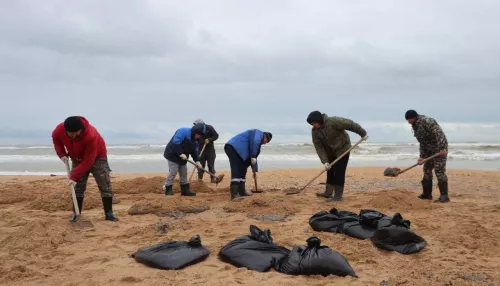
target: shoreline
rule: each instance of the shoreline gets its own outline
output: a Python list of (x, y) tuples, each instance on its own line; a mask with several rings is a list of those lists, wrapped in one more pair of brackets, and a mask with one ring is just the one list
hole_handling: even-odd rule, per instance
[[(381, 177), (383, 177), (383, 171), (387, 168), (398, 168), (403, 169), (410, 166), (404, 165), (394, 165), (385, 167), (377, 166), (355, 166), (347, 168), (347, 175), (349, 175), (349, 171), (356, 172), (365, 171), (371, 173), (379, 172)], [(166, 176), (169, 172), (111, 172), (111, 178), (149, 177), (162, 176)], [(274, 172), (285, 172), (314, 173), (319, 174), (322, 170), (322, 168), (268, 168), (259, 171), (259, 174), (268, 174)], [(19, 177), (38, 179), (57, 178), (66, 177), (66, 173), (61, 172), (57, 173), (51, 173), (55, 175), (49, 175), (28, 174), (4, 175), (0, 174), (0, 178), (5, 180), (12, 179)], [(473, 174), (482, 173), (500, 173), (500, 170), (490, 169), (478, 169), (456, 168), (447, 168), (447, 173), (469, 173)], [(418, 172), (422, 173), (421, 167), (417, 166), (406, 172), (407, 173), (413, 173)], [(221, 169), (217, 171), (218, 174), (222, 173), (229, 177), (230, 174), (230, 169)], [(193, 168), (188, 168), (188, 176), (190, 176)], [(251, 177), (251, 170), (247, 174), (247, 178)], [(208, 177), (205, 173), (204, 178)]]

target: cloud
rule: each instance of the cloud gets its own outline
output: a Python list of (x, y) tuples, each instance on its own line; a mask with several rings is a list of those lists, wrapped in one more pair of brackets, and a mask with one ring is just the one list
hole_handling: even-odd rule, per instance
[[(83, 114), (99, 126), (128, 135), (112, 134), (116, 138), (149, 136), (140, 140), (158, 138), (201, 117), (233, 133), (244, 129), (263, 126), (289, 133), (288, 138), (304, 132), (301, 126), (310, 111), (317, 110), (363, 122), (401, 122), (406, 109), (415, 109), (442, 122), (497, 123), (496, 108), (500, 102), (500, 38), (496, 36), (499, 23), (500, 4), (489, 1), (382, 1), (372, 2), (318, 1), (161, 1), (91, 1), (73, 2), (58, 0), (41, 1), (2, 1), (0, 11), (0, 130), (29, 128), (46, 132), (68, 115)], [(386, 140), (399, 140), (397, 135), (380, 130)], [(494, 134), (485, 134), (475, 138), (495, 138)]]

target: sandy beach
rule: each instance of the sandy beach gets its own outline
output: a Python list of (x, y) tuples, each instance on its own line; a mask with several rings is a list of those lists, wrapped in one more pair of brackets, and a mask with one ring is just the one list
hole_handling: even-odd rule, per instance
[[(323, 188), (324, 176), (315, 181), (304, 194), (285, 196), (281, 190), (303, 185), (321, 170), (262, 170), (258, 183), (265, 193), (255, 194), (240, 202), (229, 202), (229, 172), (217, 189), (212, 184), (196, 182), (191, 188), (198, 193), (196, 197), (181, 197), (177, 182), (174, 189), (175, 197), (165, 197), (160, 189), (166, 174), (113, 175), (112, 181), (115, 194), (115, 214), (121, 220), (117, 223), (105, 221), (100, 198), (94, 180), (90, 177), (82, 218), (94, 222), (94, 229), (73, 229), (68, 221), (71, 214), (71, 203), (64, 176), (46, 177), (0, 177), (0, 284), (9, 285), (239, 285), (347, 285), (497, 285), (500, 281), (500, 206), (498, 188), (500, 184), (500, 172), (456, 170), (448, 170), (451, 203), (441, 204), (419, 200), (421, 170), (416, 168), (396, 178), (383, 177), (383, 168), (349, 168), (346, 189), (343, 202), (332, 204), (316, 197), (314, 193)], [(228, 242), (247, 233), (251, 224), (271, 230), (275, 242), (288, 248), (304, 244), (308, 237), (315, 235), (321, 239), (322, 243), (343, 254), (360, 278), (329, 276), (288, 276), (273, 271), (262, 273), (236, 268), (219, 260), (216, 253)], [(359, 213), (359, 209), (375, 209), (392, 216), (396, 211), (411, 222), (411, 228), (429, 243), (421, 253), (406, 255), (376, 249), (369, 240), (358, 240), (342, 234), (314, 232), (308, 224), (309, 218), (317, 211), (328, 210), (334, 207)], [(211, 252), (207, 260), (179, 271), (158, 270), (143, 265), (128, 256), (139, 248), (164, 241), (185, 240), (196, 234), (200, 234), (202, 242)], [(264, 215), (280, 216), (283, 221), (261, 221)], [(435, 185), (433, 196), (438, 197), (438, 190)], [(247, 188), (252, 189), (253, 183), (249, 182)]]

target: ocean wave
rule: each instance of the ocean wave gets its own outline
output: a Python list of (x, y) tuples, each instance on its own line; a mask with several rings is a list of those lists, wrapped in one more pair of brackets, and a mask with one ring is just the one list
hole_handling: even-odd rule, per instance
[[(387, 161), (410, 160), (418, 159), (418, 153), (409, 153), (394, 153), (390, 154), (376, 153), (352, 153), (349, 160), (358, 161)], [(0, 163), (45, 162), (58, 162), (59, 158), (54, 155), (0, 155)], [(258, 159), (262, 161), (315, 161), (319, 160), (318, 156), (314, 153), (308, 154), (261, 154)], [(447, 156), (449, 160), (462, 160), (489, 161), (500, 160), (500, 153), (479, 153), (469, 152), (467, 153), (461, 152), (451, 153)], [(157, 153), (155, 154), (143, 154), (115, 155), (109, 154), (107, 158), (111, 161), (161, 161), (165, 160), (161, 153)], [(219, 153), (217, 156), (217, 161), (228, 161), (227, 155)]]

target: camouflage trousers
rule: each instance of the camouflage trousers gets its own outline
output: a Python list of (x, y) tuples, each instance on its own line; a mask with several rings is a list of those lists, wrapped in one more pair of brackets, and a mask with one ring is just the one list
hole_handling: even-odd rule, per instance
[[(75, 193), (77, 198), (84, 198), (88, 179), (90, 172), (92, 174), (100, 192), (101, 198), (113, 197), (113, 194), (110, 177), (110, 172), (111, 170), (108, 163), (107, 157), (102, 158), (97, 158), (92, 166), (88, 172), (84, 174), (81, 178), (77, 183), (75, 189)], [(72, 168), (74, 169), (79, 163), (72, 162)]]
[[(433, 176), (432, 171), (434, 170), (435, 174), (437, 178), (438, 182), (446, 182), (448, 179), (446, 173), (446, 167), (447, 157), (446, 155), (444, 156), (439, 156), (424, 163), (423, 168), (423, 180), (432, 180)], [(425, 157), (429, 157), (431, 156), (427, 156)]]

